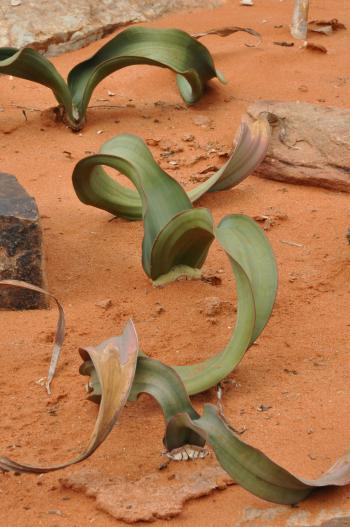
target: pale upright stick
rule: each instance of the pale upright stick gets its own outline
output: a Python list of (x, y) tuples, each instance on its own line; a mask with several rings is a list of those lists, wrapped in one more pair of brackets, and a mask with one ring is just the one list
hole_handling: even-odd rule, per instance
[(307, 36), (308, 15), (309, 7), (309, 0), (295, 0), (294, 12), (293, 13), (291, 27), (291, 33), (294, 38), (299, 39), (306, 40)]

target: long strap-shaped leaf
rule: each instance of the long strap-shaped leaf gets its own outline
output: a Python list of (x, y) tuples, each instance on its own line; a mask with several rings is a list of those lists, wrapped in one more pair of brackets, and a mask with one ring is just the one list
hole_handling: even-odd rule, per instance
[(191, 406), (184, 387), (179, 377), (173, 369), (158, 361), (143, 356), (139, 357), (131, 394), (133, 401), (143, 392), (150, 394), (157, 400), (162, 409), (167, 425), (164, 443), (169, 451), (187, 444), (203, 445), (203, 440), (207, 441), (212, 447), (219, 462), (235, 481), (254, 494), (266, 500), (277, 503), (288, 504), (296, 503), (307, 497), (315, 488), (329, 486), (342, 486), (350, 483), (350, 451), (340, 458), (333, 467), (316, 480), (298, 478), (268, 458), (264, 453), (241, 440), (233, 431), (214, 405), (205, 404), (202, 418)]
[(203, 417), (194, 420), (186, 413), (179, 414), (169, 421), (166, 433), (165, 444), (169, 441), (179, 447), (183, 436), (188, 433), (189, 428), (206, 439), (213, 449), (220, 464), (229, 475), (244, 488), (259, 497), (275, 503), (286, 504), (294, 504), (306, 498), (314, 488), (331, 485), (342, 485), (350, 483), (350, 471), (349, 456), (345, 455), (335, 466), (322, 477), (313, 481), (299, 479), (270, 459), (259, 450), (242, 441), (218, 413), (218, 409), (214, 405), (207, 404), (204, 408)]
[(190, 395), (201, 392), (215, 385), (232, 372), (241, 360), (247, 350), (260, 334), (265, 326), (270, 316), (273, 306), (277, 289), (277, 269), (271, 248), (263, 232), (254, 221), (243, 215), (229, 215), (222, 220), (215, 231), (215, 237), (226, 252), (236, 279), (237, 301), (237, 315), (236, 324), (231, 337), (224, 350), (210, 358), (194, 365), (176, 366), (174, 368), (180, 376), (187, 390)]
[[(73, 184), (80, 200), (87, 204), (132, 218), (137, 218), (141, 208), (144, 219), (144, 234), (142, 260), (144, 271), (155, 281), (178, 265), (201, 268), (213, 237), (213, 226), (210, 214), (206, 209), (193, 209), (190, 200), (180, 185), (157, 165), (145, 144), (137, 136), (123, 135), (114, 138), (103, 145), (100, 154), (87, 157), (77, 164), (73, 173)], [(238, 309), (236, 326), (228, 345), (220, 354), (193, 366), (176, 366), (189, 394), (198, 393), (214, 385), (230, 373), (239, 362), (250, 345), (258, 336), (267, 322), (274, 302), (277, 286), (277, 273), (274, 258), (269, 244), (261, 229), (246, 216), (229, 216), (219, 226), (214, 234), (229, 256), (237, 282)], [(237, 167), (241, 167), (242, 158), (252, 144), (261, 157), (261, 141), (247, 140), (249, 127), (243, 124), (242, 142), (237, 145)], [(117, 183), (103, 170), (102, 164), (120, 171), (134, 183), (137, 193)], [(223, 188), (233, 184), (234, 177), (231, 171), (234, 163), (231, 157), (226, 166), (228, 171), (222, 170), (217, 178), (214, 174), (212, 184), (222, 183)], [(268, 122), (262, 119), (258, 124), (259, 129), (268, 130)], [(238, 179), (242, 178), (242, 172), (238, 170)]]
[[(143, 205), (141, 193), (137, 192), (122, 185), (107, 174), (101, 165), (105, 164), (123, 172), (121, 161), (137, 166), (137, 170), (144, 173), (144, 178), (154, 179), (153, 174), (167, 174), (159, 168), (146, 145), (139, 137), (131, 135), (122, 135), (113, 138), (102, 145), (100, 153), (83, 159), (75, 166), (73, 174), (73, 184), (78, 197), (84, 203), (130, 220), (135, 220), (143, 218)], [(266, 118), (262, 116), (252, 124), (241, 122), (234, 148), (224, 166), (210, 177), (207, 181), (188, 192), (189, 201), (194, 202), (209, 191), (225, 190), (236, 186), (257, 168), (266, 155), (270, 136), (270, 127)], [(104, 155), (111, 156), (106, 164)], [(112, 157), (117, 158), (114, 166)], [(168, 180), (172, 179), (168, 174)]]
[(71, 94), (65, 81), (51, 62), (35, 50), (28, 48), (21, 49), (11, 48), (0, 48), (0, 73), (14, 76), (42, 84), (52, 90), (58, 102), (64, 106), (68, 112), (71, 108)]
[[(243, 215), (229, 215), (224, 218), (214, 232), (216, 238), (226, 252), (236, 279), (237, 299), (237, 319), (230, 340), (224, 349), (210, 358), (192, 365), (180, 366), (174, 366), (175, 371), (179, 374), (186, 388), (187, 392), (191, 395), (201, 392), (214, 386), (234, 370), (250, 346), (258, 337), (264, 328), (270, 316), (274, 303), (277, 287), (277, 272), (275, 260), (269, 243), (264, 233), (254, 221)], [(156, 244), (159, 258), (163, 264), (167, 257), (167, 252), (161, 252), (160, 244)], [(196, 246), (199, 241), (195, 239), (191, 246)], [(176, 247), (176, 238), (172, 247)], [(173, 240), (170, 234), (169, 243)]]
[[(207, 404), (204, 408), (203, 418), (189, 406), (189, 402), (185, 405), (186, 392), (183, 385), (174, 370), (158, 361), (140, 356), (131, 393), (133, 400), (144, 392), (153, 396), (161, 406), (167, 425), (164, 441), (165, 446), (171, 451), (187, 444), (203, 445), (203, 440), (211, 445), (219, 462), (235, 481), (251, 492), (263, 498), (280, 503), (294, 503), (303, 499), (311, 492), (310, 487), (297, 479), (267, 458), (264, 454), (243, 442), (237, 437), (219, 414), (215, 406)], [(289, 489), (287, 501), (283, 501), (283, 495), (285, 487)], [(197, 436), (191, 436), (191, 431), (197, 434)]]
[(93, 371), (97, 377), (102, 396), (96, 423), (87, 446), (81, 454), (65, 463), (44, 467), (25, 464), (0, 456), (0, 471), (9, 471), (35, 473), (44, 473), (59, 470), (80, 462), (89, 457), (107, 437), (113, 428), (128, 398), (135, 372), (138, 350), (138, 344), (136, 332), (132, 322), (129, 322), (121, 336), (111, 338), (96, 347), (85, 348), (80, 350), (81, 355), (85, 361), (91, 362)]
[(68, 85), (71, 91), (74, 105), (78, 110), (80, 115), (84, 115), (93, 90), (98, 83), (109, 74), (126, 66), (138, 64), (146, 64), (169, 68), (177, 73), (177, 82), (182, 98), (189, 104), (196, 102), (202, 95), (207, 81), (214, 77), (224, 82), (223, 75), (216, 71), (212, 58), (206, 47), (201, 44), (185, 32), (177, 29), (154, 29), (142, 27), (131, 27), (120, 33), (100, 49), (93, 57), (75, 66), (68, 76)]
[(169, 68), (177, 73), (177, 82), (182, 98), (189, 104), (196, 102), (202, 95), (207, 81), (215, 77), (225, 83), (223, 76), (216, 71), (212, 57), (206, 47), (183, 31), (175, 29), (154, 29), (139, 27), (130, 27), (120, 33), (100, 49), (97, 53), (87, 60), (75, 66), (68, 75), (68, 85), (57, 71), (53, 64), (39, 53), (32, 49), (0, 48), (0, 74), (8, 74), (42, 84), (52, 89), (57, 100), (65, 109), (67, 122), (72, 129), (77, 130), (81, 129), (84, 124), (87, 107), (93, 91), (97, 84), (110, 74), (124, 67), (139, 64), (146, 64)]

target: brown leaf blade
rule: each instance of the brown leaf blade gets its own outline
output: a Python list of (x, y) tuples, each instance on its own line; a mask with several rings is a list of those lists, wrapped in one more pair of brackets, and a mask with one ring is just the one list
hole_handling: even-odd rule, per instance
[(26, 282), (17, 280), (0, 280), (0, 286), (11, 286), (34, 291), (45, 295), (54, 300), (58, 308), (59, 316), (56, 328), (54, 343), (48, 373), (46, 384), (46, 388), (49, 395), (51, 393), (50, 386), (55, 373), (60, 355), (62, 345), (64, 340), (65, 328), (65, 320), (63, 308), (57, 298), (42, 288)]
[(258, 39), (258, 43), (255, 45), (249, 44), (245, 44), (245, 46), (250, 47), (258, 47), (262, 42), (262, 35), (254, 29), (250, 28), (246, 28), (235, 26), (228, 26), (226, 27), (213, 29), (206, 31), (193, 34), (191, 36), (196, 39), (199, 39), (209, 35), (216, 35), (222, 37), (226, 37), (231, 35), (237, 32), (244, 32), (250, 34)]
[(80, 350), (81, 355), (87, 360), (91, 360), (96, 372), (102, 393), (101, 402), (97, 419), (88, 444), (81, 454), (66, 463), (44, 467), (19, 463), (6, 457), (0, 457), (0, 469), (5, 472), (12, 471), (20, 473), (45, 473), (62, 469), (82, 461), (91, 456), (94, 452), (110, 433), (118, 418), (127, 400), (135, 374), (138, 352), (138, 339), (133, 323), (129, 321), (121, 337), (113, 337), (96, 347), (90, 347)]

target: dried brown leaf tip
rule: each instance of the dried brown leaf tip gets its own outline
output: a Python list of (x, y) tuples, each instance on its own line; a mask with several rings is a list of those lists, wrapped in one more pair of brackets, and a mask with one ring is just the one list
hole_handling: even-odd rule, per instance
[(259, 46), (262, 42), (262, 35), (254, 29), (250, 28), (246, 28), (234, 26), (225, 27), (213, 29), (199, 33), (193, 34), (191, 36), (196, 39), (199, 39), (206, 36), (211, 35), (216, 35), (222, 37), (226, 37), (231, 35), (237, 32), (244, 32), (249, 34), (257, 38), (259, 42), (255, 45), (251, 44), (245, 44), (246, 47), (255, 47)]
[(302, 46), (302, 49), (306, 49), (312, 51), (325, 54), (328, 53), (327, 48), (321, 45), (317, 44), (307, 41), (306, 40)]
[(345, 25), (339, 22), (338, 19), (334, 18), (332, 19), (327, 21), (323, 20), (313, 20), (308, 23), (308, 30), (313, 32), (322, 33), (327, 35), (330, 34), (335, 31), (343, 29), (347, 29)]

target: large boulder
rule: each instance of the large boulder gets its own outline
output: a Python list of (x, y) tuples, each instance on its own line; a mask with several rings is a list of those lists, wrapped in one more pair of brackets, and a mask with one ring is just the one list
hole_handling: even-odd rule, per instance
[(0, 47), (19, 47), (28, 46), (45, 51), (52, 56), (63, 52), (78, 49), (126, 24), (154, 19), (170, 11), (203, 7), (213, 7), (221, 4), (224, 0), (77, 0), (73, 2), (69, 0), (52, 0), (32, 2), (17, 0), (0, 0)]
[[(43, 267), (42, 233), (38, 211), (35, 201), (20, 185), (15, 177), (7, 174), (0, 173), (0, 280), (18, 280), (25, 281), (40, 287), (45, 287), (45, 275)], [(16, 287), (6, 287), (2, 286), (0, 290), (0, 309), (31, 309), (47, 307), (47, 301), (44, 296), (34, 292), (20, 289)]]

